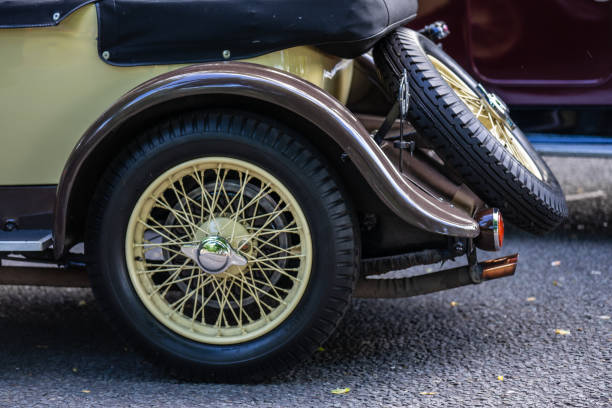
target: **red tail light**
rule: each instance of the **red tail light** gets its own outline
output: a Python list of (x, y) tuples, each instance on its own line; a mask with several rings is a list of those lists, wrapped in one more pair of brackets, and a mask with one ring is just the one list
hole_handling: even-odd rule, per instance
[(498, 212), (498, 229), (497, 233), (499, 245), (500, 249), (503, 245), (504, 233), (504, 223), (503, 218), (501, 212)]

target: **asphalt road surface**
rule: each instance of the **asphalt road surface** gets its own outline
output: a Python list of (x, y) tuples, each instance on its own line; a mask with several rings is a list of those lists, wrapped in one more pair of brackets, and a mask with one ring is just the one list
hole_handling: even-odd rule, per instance
[[(313, 358), (287, 374), (260, 384), (241, 385), (184, 383), (165, 375), (118, 339), (97, 310), (90, 290), (22, 287), (0, 287), (0, 406), (50, 406), (73, 407), (96, 406), (171, 406), (175, 407), (248, 405), (253, 406), (536, 406), (612, 406), (612, 228), (612, 159), (548, 159), (570, 197), (571, 221), (552, 235), (538, 238), (510, 229), (503, 253), (521, 253), (516, 276), (421, 297), (398, 300), (355, 300), (338, 332)], [(351, 391), (340, 395), (331, 394), (332, 389), (349, 387)]]

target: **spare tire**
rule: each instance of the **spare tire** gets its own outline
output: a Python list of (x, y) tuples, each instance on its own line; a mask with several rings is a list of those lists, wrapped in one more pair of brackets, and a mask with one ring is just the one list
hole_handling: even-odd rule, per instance
[(496, 95), (489, 93), (436, 44), (417, 32), (401, 27), (379, 42), (375, 48), (374, 57), (383, 80), (390, 93), (395, 94), (403, 71), (407, 72), (410, 91), (409, 119), (422, 137), (429, 141), (436, 152), (456, 175), (490, 206), (500, 208), (506, 219), (521, 228), (536, 233), (545, 233), (557, 227), (568, 214), (563, 192), (552, 172), (533, 148), (522, 132), (511, 120), (506, 106)]

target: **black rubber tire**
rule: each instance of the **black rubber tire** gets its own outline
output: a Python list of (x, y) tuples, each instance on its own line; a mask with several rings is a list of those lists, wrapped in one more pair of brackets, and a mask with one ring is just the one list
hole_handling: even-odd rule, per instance
[(490, 206), (500, 208), (504, 218), (522, 229), (535, 233), (549, 232), (559, 225), (568, 214), (563, 192), (553, 174), (517, 126), (514, 135), (530, 156), (543, 176), (542, 181), (524, 167), (488, 130), (476, 117), (443, 79), (427, 56), (432, 55), (447, 66), (475, 91), (477, 82), (437, 45), (417, 32), (402, 27), (379, 42), (374, 51), (375, 61), (387, 89), (395, 95), (402, 72), (406, 69), (409, 79), (410, 95), (409, 119), (417, 131), (430, 142), (436, 152), (455, 173), (478, 195)]
[[(281, 123), (244, 112), (195, 112), (181, 115), (161, 123), (140, 136), (111, 163), (99, 185), (89, 215), (85, 248), (89, 261), (89, 271), (94, 293), (106, 316), (124, 338), (175, 375), (186, 379), (236, 382), (266, 378), (283, 371), (309, 356), (332, 334), (348, 307), (357, 277), (359, 261), (358, 232), (355, 228), (354, 215), (324, 158), (302, 137)], [(129, 217), (139, 197), (148, 185), (165, 171), (188, 160), (207, 156), (225, 156), (244, 160), (257, 165), (274, 175), (289, 189), (301, 206), (311, 231), (313, 248), (313, 265), (308, 286), (295, 310), (278, 327), (254, 340), (234, 345), (217, 345), (205, 344), (182, 337), (159, 322), (145, 307), (136, 294), (127, 271), (124, 246)]]

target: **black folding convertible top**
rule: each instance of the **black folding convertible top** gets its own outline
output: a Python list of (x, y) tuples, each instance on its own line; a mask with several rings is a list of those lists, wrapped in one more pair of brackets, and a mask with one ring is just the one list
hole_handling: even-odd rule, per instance
[(346, 58), (355, 57), (368, 50), (375, 42), (389, 31), (413, 18), (417, 10), (417, 0), (8, 0), (0, 0), (0, 28), (32, 27), (58, 24), (69, 14), (86, 4), (96, 2), (98, 10), (98, 51), (107, 63), (119, 65), (137, 65), (200, 62), (247, 58), (299, 45), (316, 45), (328, 52)]

